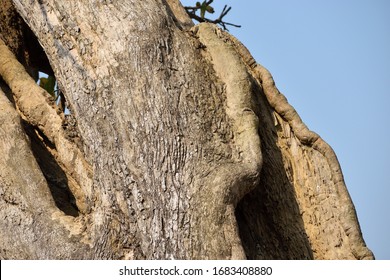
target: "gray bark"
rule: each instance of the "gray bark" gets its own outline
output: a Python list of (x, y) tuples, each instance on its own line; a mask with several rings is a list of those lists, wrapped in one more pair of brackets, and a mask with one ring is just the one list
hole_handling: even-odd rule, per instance
[[(13, 0), (14, 7), (38, 39), (44, 50), (71, 112), (66, 118), (27, 74), (22, 65), (44, 67), (20, 58), (10, 43), (13, 33), (3, 26), (0, 47), (0, 73), (5, 94), (0, 91), (0, 150), (4, 156), (0, 159), (0, 224), (0, 254), (1, 258), (156, 259), (313, 259), (373, 258), (363, 241), (354, 209), (345, 186), (337, 159), (329, 146), (317, 135), (309, 131), (293, 109), (275, 87), (268, 71), (254, 62), (247, 50), (233, 37), (207, 23), (194, 28), (178, 1), (63, 1), (26, 1)], [(17, 55), (21, 63), (17, 62), (11, 51)]]

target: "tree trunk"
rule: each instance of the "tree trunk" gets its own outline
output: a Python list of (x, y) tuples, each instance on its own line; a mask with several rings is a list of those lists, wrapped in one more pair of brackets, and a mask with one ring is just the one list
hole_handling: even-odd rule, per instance
[[(2, 78), (0, 97), (0, 208), (0, 257), (10, 259), (241, 259), (369, 259), (374, 257), (363, 241), (353, 205), (346, 189), (339, 164), (331, 148), (316, 134), (308, 130), (294, 110), (277, 90), (268, 71), (254, 61), (247, 50), (234, 37), (210, 24), (194, 26), (177, 0), (111, 1), (86, 0), (82, 1), (51, 0), (13, 1), (13, 5), (7, 0), (1, 9), (0, 74)], [(53, 72), (71, 113), (65, 116), (48, 97), (48, 93), (38, 86), (25, 70)], [(50, 64), (46, 61), (37, 40), (43, 48)]]

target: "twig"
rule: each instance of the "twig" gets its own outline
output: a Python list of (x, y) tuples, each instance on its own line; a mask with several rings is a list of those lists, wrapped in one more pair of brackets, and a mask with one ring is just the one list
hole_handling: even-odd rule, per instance
[[(231, 9), (232, 8), (225, 5), (220, 15), (217, 19), (213, 20), (205, 17), (197, 16), (196, 12), (201, 9), (201, 6), (188, 6), (184, 7), (190, 17), (190, 18), (194, 19), (199, 22), (207, 22), (215, 24), (218, 24), (223, 27), (223, 29), (228, 31), (228, 28), (225, 26), (231, 26), (239, 28), (242, 26), (231, 23), (227, 22), (226, 23), (223, 19), (228, 13)], [(210, 0), (203, 3), (207, 6), (210, 5), (213, 1), (214, 0)]]

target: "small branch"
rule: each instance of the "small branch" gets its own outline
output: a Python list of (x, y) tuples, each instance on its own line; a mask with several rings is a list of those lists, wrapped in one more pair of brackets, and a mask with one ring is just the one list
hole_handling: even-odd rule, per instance
[[(194, 19), (199, 22), (207, 22), (215, 24), (218, 24), (223, 27), (223, 29), (228, 31), (228, 30), (227, 26), (231, 26), (239, 28), (242, 26), (238, 25), (224, 21), (223, 18), (228, 14), (231, 9), (232, 8), (225, 5), (219, 17), (218, 18), (213, 20), (208, 18), (197, 15), (196, 12), (201, 9), (201, 6), (188, 6), (184, 7), (190, 17), (190, 18)], [(213, 1), (214, 0), (210, 0), (201, 5), (203, 5), (209, 6)]]

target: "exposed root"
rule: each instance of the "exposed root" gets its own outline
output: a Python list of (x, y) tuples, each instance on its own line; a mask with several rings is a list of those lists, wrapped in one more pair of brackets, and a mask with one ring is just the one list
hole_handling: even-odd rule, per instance
[[(201, 204), (208, 209), (212, 209), (205, 219), (209, 219), (209, 224), (216, 223), (221, 220), (220, 214), (224, 217), (223, 231), (225, 232), (226, 241), (229, 245), (231, 258), (241, 259), (246, 257), (240, 241), (234, 214), (234, 210), (238, 202), (258, 184), (263, 161), (262, 156), (260, 138), (258, 133), (259, 121), (257, 114), (257, 100), (253, 92), (254, 85), (249, 73), (234, 48), (219, 39), (219, 30), (214, 24), (202, 23), (195, 27), (192, 31), (206, 47), (204, 55), (211, 60), (216, 74), (226, 87), (226, 112), (233, 134), (233, 144), (234, 148), (240, 156), (231, 162), (218, 165), (208, 177), (206, 184), (211, 188), (201, 198)], [(216, 235), (209, 229), (204, 230), (211, 235)], [(216, 224), (215, 229), (220, 228)]]
[(313, 148), (322, 154), (326, 159), (332, 171), (332, 178), (339, 195), (343, 208), (340, 209), (344, 231), (351, 240), (351, 249), (354, 255), (358, 258), (372, 258), (372, 253), (367, 247), (363, 246), (364, 242), (362, 238), (357, 217), (356, 212), (349, 194), (346, 187), (339, 162), (335, 153), (328, 143), (327, 143), (316, 133), (310, 130), (303, 122), (294, 108), (288, 102), (285, 96), (277, 89), (273, 78), (269, 71), (264, 67), (256, 62), (246, 47), (234, 37), (228, 33), (224, 32), (225, 39), (231, 42), (253, 75), (263, 87), (263, 91), (269, 103), (273, 108), (290, 126), (296, 137), (302, 144)]
[[(234, 135), (234, 142), (235, 146), (242, 158), (237, 163), (237, 167), (231, 166), (224, 171), (231, 174), (226, 177), (232, 177), (231, 173), (237, 172), (238, 177), (243, 177), (245, 181), (251, 178), (258, 179), (259, 174), (262, 166), (262, 157), (260, 139), (258, 133), (258, 117), (255, 112), (257, 109), (253, 94), (253, 85), (245, 66), (235, 52), (234, 48), (222, 42), (219, 38), (219, 29), (214, 24), (202, 23), (197, 26), (194, 30), (202, 44), (206, 45), (208, 54), (211, 55), (214, 69), (216, 73), (226, 86), (226, 113), (231, 123)], [(231, 186), (229, 193), (235, 194), (233, 200), (235, 205), (250, 189), (242, 189), (245, 184), (239, 183), (235, 186)]]

